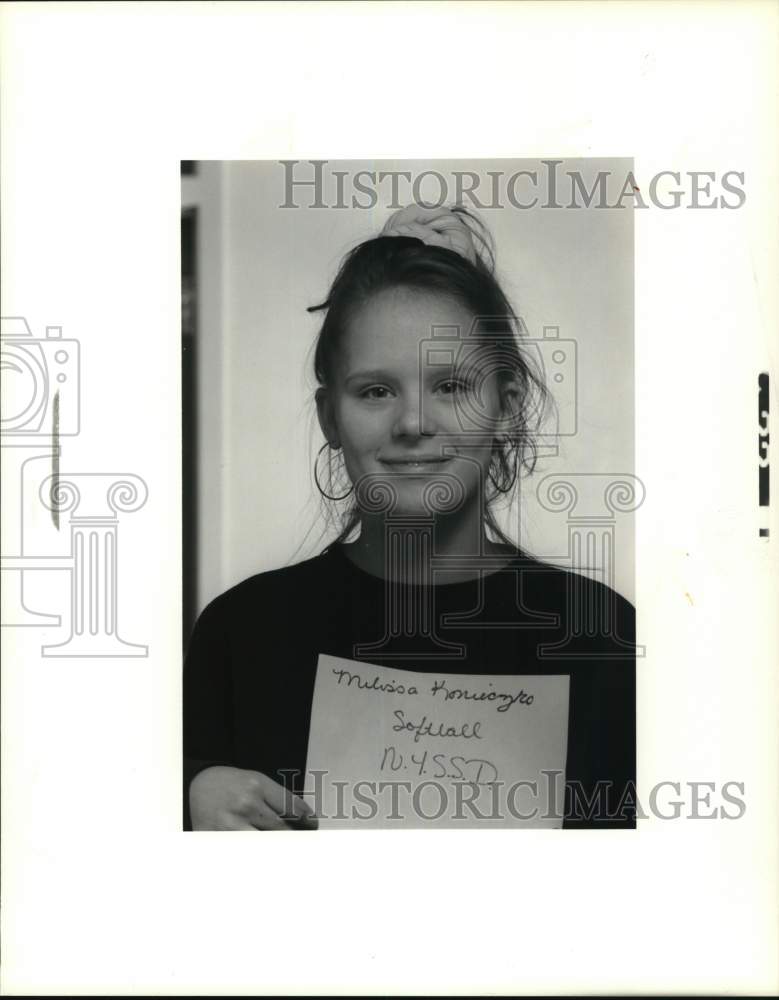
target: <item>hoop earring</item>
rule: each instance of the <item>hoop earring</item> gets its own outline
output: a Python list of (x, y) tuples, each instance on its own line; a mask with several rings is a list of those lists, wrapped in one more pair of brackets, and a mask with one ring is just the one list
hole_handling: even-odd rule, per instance
[[(320, 483), (317, 469), (320, 457), (325, 448), (333, 452), (329, 442), (325, 442), (319, 450), (314, 463), (313, 472), (314, 479), (317, 489), (323, 497), (333, 502), (339, 502), (348, 498), (354, 490), (354, 485), (352, 484), (347, 492), (342, 496), (335, 496), (325, 491)], [(332, 489), (333, 476), (329, 456), (328, 459), (328, 486)]]
[(516, 450), (514, 453), (513, 474), (510, 481), (507, 486), (501, 488), (491, 471), (488, 474), (489, 478), (497, 492), (504, 494), (510, 493), (514, 487), (518, 477), (519, 459), (518, 453)]

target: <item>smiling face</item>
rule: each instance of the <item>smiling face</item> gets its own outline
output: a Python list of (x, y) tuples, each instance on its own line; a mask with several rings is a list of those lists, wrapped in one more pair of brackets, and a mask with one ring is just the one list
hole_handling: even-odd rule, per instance
[[(496, 436), (500, 433), (503, 396), (497, 376), (486, 373), (487, 351), (469, 334), (475, 317), (450, 296), (397, 287), (377, 294), (353, 314), (342, 339), (331, 383), (317, 395), (320, 424), (331, 446), (342, 448), (347, 471), (354, 484), (364, 477), (389, 483), (397, 496), (396, 513), (426, 513), (423, 495), (437, 480), (459, 483), (463, 506), (470, 506), (482, 495)], [(442, 337), (440, 327), (448, 328)]]

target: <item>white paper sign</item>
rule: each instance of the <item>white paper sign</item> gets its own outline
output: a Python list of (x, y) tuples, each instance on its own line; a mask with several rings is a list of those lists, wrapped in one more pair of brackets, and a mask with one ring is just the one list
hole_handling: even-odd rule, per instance
[(409, 672), (320, 654), (318, 662), (307, 756), (306, 797), (320, 818), (320, 828), (363, 828), (428, 827), (477, 828), (511, 826), (556, 828), (562, 826), (569, 703), (568, 675), (464, 675)]

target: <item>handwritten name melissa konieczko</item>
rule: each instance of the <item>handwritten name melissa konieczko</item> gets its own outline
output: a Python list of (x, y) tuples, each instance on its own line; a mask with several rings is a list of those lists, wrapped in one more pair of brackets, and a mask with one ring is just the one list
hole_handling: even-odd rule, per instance
[[(498, 712), (506, 712), (515, 704), (529, 706), (533, 704), (534, 696), (521, 689), (516, 694), (494, 691), (492, 681), (487, 686), (493, 690), (471, 691), (465, 688), (450, 687), (445, 679), (435, 679), (429, 689), (429, 693), (436, 697), (440, 696), (443, 701), (459, 700), (477, 702), (493, 702)], [(396, 684), (392, 681), (382, 682), (377, 675), (370, 681), (359, 675), (342, 668), (332, 668), (332, 674), (337, 677), (338, 686), (344, 683), (347, 688), (353, 685), (362, 690), (414, 696), (419, 694), (418, 688), (413, 685)]]

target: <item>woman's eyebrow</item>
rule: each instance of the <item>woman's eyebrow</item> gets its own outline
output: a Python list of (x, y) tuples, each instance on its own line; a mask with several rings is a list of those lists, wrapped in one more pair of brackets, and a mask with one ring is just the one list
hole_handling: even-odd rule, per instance
[[(440, 364), (423, 364), (420, 369), (425, 381), (431, 381), (443, 375), (449, 378), (459, 378), (466, 380), (473, 376), (474, 368), (473, 363), (461, 363), (448, 361)], [(372, 381), (392, 381), (393, 377), (386, 369), (366, 369), (350, 373), (343, 379), (346, 387), (355, 382)]]
[(371, 380), (389, 380), (390, 376), (386, 371), (379, 369), (369, 369), (367, 370), (361, 370), (348, 374), (344, 381), (346, 385), (356, 381)]

